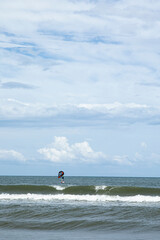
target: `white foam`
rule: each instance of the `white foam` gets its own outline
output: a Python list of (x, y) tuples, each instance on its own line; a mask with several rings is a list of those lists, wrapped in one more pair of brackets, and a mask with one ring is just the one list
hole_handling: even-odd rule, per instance
[(53, 185), (52, 188), (53, 186), (56, 190), (61, 191), (65, 189), (64, 185), (63, 187), (58, 185)]
[(160, 204), (160, 197), (158, 196), (147, 196), (139, 195), (126, 197), (116, 196), (96, 195), (81, 195), (61, 194), (54, 195), (50, 194), (48, 195), (40, 194), (33, 194), (27, 193), (29, 194), (0, 194), (0, 200), (11, 200), (9, 201), (16, 200), (29, 200), (36, 201), (40, 200), (47, 201), (52, 201), (57, 200), (62, 201), (76, 201), (95, 202), (129, 202), (131, 203), (154, 202), (154, 203), (159, 202)]
[(95, 190), (98, 191), (99, 190), (103, 190), (108, 186), (103, 185), (101, 186), (95, 186)]

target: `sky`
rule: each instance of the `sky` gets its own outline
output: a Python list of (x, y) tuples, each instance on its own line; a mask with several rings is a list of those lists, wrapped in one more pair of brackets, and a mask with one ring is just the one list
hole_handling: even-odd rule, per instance
[(64, 171), (66, 176), (103, 176), (160, 177), (160, 40), (160, 2), (156, 0), (36, 0), (0, 0), (0, 175), (33, 175), (56, 176), (60, 170)]

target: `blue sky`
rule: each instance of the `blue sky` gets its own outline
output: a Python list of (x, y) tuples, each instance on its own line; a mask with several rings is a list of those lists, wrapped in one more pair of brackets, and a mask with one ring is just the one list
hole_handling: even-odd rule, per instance
[(155, 0), (98, 0), (40, 0), (30, 1), (6, 0), (0, 2), (0, 160), (1, 166), (0, 175), (57, 175), (58, 170), (64, 170), (65, 175), (104, 176), (159, 176), (160, 168), (160, 73), (159, 69), (160, 57), (160, 2)]

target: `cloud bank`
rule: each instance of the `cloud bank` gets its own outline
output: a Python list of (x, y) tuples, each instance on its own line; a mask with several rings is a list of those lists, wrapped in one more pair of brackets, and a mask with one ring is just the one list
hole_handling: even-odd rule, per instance
[(96, 152), (90, 147), (89, 143), (85, 141), (83, 142), (77, 143), (70, 145), (66, 137), (55, 137), (54, 141), (50, 146), (43, 148), (42, 148), (37, 151), (45, 157), (43, 158), (45, 158), (54, 163), (58, 163), (63, 162), (63, 163), (70, 162), (76, 162), (91, 163), (95, 163), (100, 160), (106, 158), (106, 156), (101, 152)]
[(124, 104), (117, 102), (110, 104), (66, 104), (56, 105), (36, 104), (23, 102), (13, 99), (4, 99), (0, 101), (0, 120), (1, 126), (12, 126), (16, 125), (23, 126), (44, 126), (46, 127), (63, 125), (64, 126), (81, 126), (96, 125), (101, 124), (102, 126), (108, 124), (117, 124), (117, 126), (123, 124), (132, 124), (136, 123), (155, 124), (160, 124), (160, 107), (153, 107), (145, 104), (141, 104), (129, 103)]
[(145, 164), (146, 166), (150, 166), (150, 164), (156, 165), (160, 165), (160, 154), (155, 153), (147, 152), (147, 147), (146, 143), (142, 142), (140, 145), (142, 149), (138, 152), (136, 152), (129, 156), (130, 155), (109, 155), (105, 153), (101, 152), (97, 152), (93, 150), (87, 141), (71, 144), (69, 144), (68, 139), (65, 137), (55, 137), (53, 143), (48, 146), (41, 148), (37, 150), (39, 154), (41, 154), (43, 159), (47, 160), (53, 163), (74, 164), (93, 164), (99, 165), (103, 164), (103, 166), (120, 166), (135, 167), (139, 165), (143, 166)]
[(14, 150), (12, 150), (0, 149), (0, 161), (6, 161), (4, 160), (11, 161), (25, 162), (25, 158), (21, 153)]

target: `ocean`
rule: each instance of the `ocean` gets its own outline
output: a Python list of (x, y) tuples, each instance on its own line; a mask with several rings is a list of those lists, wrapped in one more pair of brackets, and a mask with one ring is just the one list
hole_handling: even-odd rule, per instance
[(14, 240), (46, 240), (59, 239), (63, 240), (76, 239), (81, 239), (132, 240), (147, 240), (151, 239), (158, 240), (160, 233), (160, 178), (138, 178), (116, 177), (65, 177), (65, 183), (61, 184), (60, 180), (56, 177), (28, 176), (0, 176), (0, 240), (5, 240), (9, 239)]

